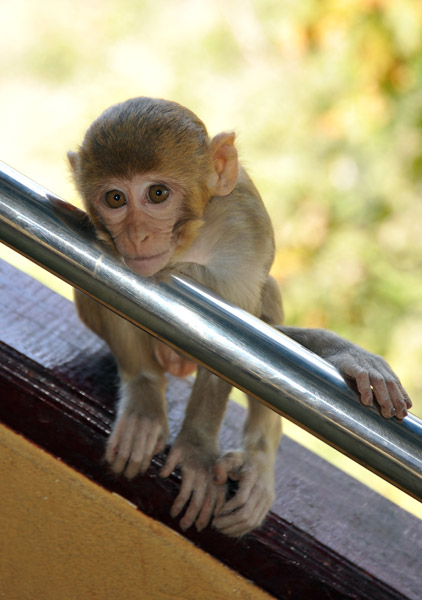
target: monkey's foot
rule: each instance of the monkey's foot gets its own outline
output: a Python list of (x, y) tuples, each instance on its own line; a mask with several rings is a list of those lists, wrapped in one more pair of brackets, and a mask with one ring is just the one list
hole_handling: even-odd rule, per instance
[(186, 377), (194, 372), (197, 368), (197, 364), (194, 362), (187, 359), (165, 344), (156, 340), (154, 346), (154, 356), (162, 368), (168, 373), (177, 377)]
[(170, 513), (173, 519), (178, 516), (187, 504), (187, 508), (184, 515), (180, 522), (181, 529), (186, 530), (195, 523), (198, 532), (206, 527), (210, 521), (217, 503), (224, 501), (225, 491), (225, 486), (218, 487), (213, 484), (212, 466), (215, 462), (217, 453), (209, 450), (204, 447), (199, 447), (184, 441), (176, 441), (170, 452), (166, 462), (159, 475), (165, 477), (169, 476), (176, 466), (180, 466), (182, 471), (182, 482), (180, 490), (171, 508)]
[(140, 473), (144, 473), (148, 468), (154, 455), (164, 450), (168, 432), (168, 427), (165, 417), (149, 417), (132, 412), (125, 413), (117, 420), (107, 443), (106, 453), (105, 457), (114, 472), (118, 474), (124, 472), (125, 477), (132, 478)]
[(214, 518), (211, 524), (224, 534), (235, 537), (241, 536), (261, 525), (271, 506), (275, 497), (274, 488), (273, 459), (264, 452), (231, 451), (222, 456), (213, 467), (214, 481), (217, 486), (225, 486), (228, 479), (238, 482), (238, 488), (234, 496), (225, 502), (224, 496), (220, 496), (214, 512)]

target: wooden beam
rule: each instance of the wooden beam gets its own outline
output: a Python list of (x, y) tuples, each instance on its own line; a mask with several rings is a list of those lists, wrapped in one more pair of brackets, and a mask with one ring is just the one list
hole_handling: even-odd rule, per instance
[[(354, 599), (369, 600), (417, 600), (420, 596), (420, 557), (422, 553), (422, 522), (381, 497), (287, 438), (282, 438), (277, 467), (277, 501), (262, 528), (240, 540), (232, 540), (209, 528), (199, 534), (193, 529), (182, 535), (197, 546), (275, 597), (320, 600)], [(104, 488), (125, 498), (146, 515), (179, 533), (178, 522), (170, 518), (169, 509), (181, 483), (177, 473), (165, 480), (156, 477), (166, 455), (158, 455), (146, 475), (130, 482), (112, 476), (103, 461), (104, 443), (113, 419), (117, 376), (114, 361), (103, 344), (78, 322), (72, 304), (3, 262), (0, 267), (0, 286), (2, 301), (0, 312), (0, 420)], [(168, 392), (170, 426), (173, 438), (180, 425), (191, 382), (170, 378)], [(232, 404), (228, 411), (222, 434), (222, 446), (227, 447), (236, 442), (242, 418), (242, 409)]]

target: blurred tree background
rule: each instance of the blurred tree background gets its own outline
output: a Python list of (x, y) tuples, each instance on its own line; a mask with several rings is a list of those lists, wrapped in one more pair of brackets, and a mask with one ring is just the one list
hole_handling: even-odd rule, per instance
[[(283, 290), (287, 324), (329, 328), (385, 357), (400, 375), (413, 400), (415, 414), (422, 414), (422, 2), (416, 0), (103, 0), (0, 0), (0, 159), (67, 199), (79, 203), (69, 179), (65, 151), (75, 148), (92, 119), (109, 105), (136, 95), (160, 96), (186, 104), (206, 122), (211, 135), (228, 128), (237, 131), (241, 156), (261, 192), (274, 221), (278, 249), (273, 271)], [(0, 254), (70, 297), (70, 289), (2, 247)], [(288, 425), (289, 432), (340, 465), (344, 460)], [(379, 489), (413, 510), (416, 506), (383, 483)], [(367, 480), (354, 463), (347, 463), (347, 469)]]

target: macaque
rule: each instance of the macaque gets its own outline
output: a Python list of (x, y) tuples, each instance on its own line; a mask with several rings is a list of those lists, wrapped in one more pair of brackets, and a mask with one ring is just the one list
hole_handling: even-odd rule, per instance
[[(326, 358), (357, 384), (364, 404), (371, 404), (373, 393), (381, 406), (383, 415), (404, 417), (410, 401), (389, 367), (380, 359), (328, 332), (282, 327), (283, 316), (280, 293), (276, 282), (268, 275), (275, 255), (272, 225), (257, 189), (239, 162), (233, 132), (223, 132), (210, 139), (202, 121), (189, 110), (173, 102), (141, 97), (111, 107), (98, 117), (89, 128), (78, 151), (67, 153), (74, 180), (98, 236), (122, 262), (138, 275), (165, 280), (171, 274), (187, 275), (226, 299), (283, 331)], [(159, 475), (167, 478), (178, 465), (182, 474), (181, 488), (171, 508), (173, 519), (181, 514), (180, 527), (184, 530), (194, 525), (199, 532), (210, 523), (226, 535), (240, 536), (259, 526), (265, 517), (274, 499), (274, 460), (281, 434), (281, 422), (278, 415), (253, 398), (248, 398), (249, 411), (244, 424), (241, 446), (221, 456), (218, 435), (231, 387), (227, 382), (179, 354), (169, 347), (80, 292), (74, 292), (77, 310), (84, 323), (106, 341), (117, 360), (120, 378), (119, 398), (116, 421), (107, 443), (106, 458), (114, 472), (132, 478), (147, 471), (153, 456), (164, 449), (168, 433), (165, 399), (166, 372), (182, 377), (197, 371), (183, 423)], [(229, 498), (227, 490), (230, 481), (238, 482), (235, 494)]]

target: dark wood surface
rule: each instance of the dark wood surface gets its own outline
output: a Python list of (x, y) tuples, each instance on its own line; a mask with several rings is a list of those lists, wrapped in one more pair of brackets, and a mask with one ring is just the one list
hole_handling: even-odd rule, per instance
[[(240, 540), (232, 540), (209, 528), (200, 534), (193, 529), (182, 535), (279, 599), (328, 600), (352, 599), (367, 600), (407, 599), (416, 600), (422, 598), (422, 521), (404, 511), (286, 437), (280, 444), (277, 466), (277, 500), (263, 527)], [(104, 444), (113, 420), (117, 377), (114, 361), (106, 347), (79, 323), (71, 303), (5, 263), (0, 263), (0, 417), (3, 422), (106, 488), (125, 497), (147, 514), (179, 532), (178, 521), (170, 518), (169, 509), (180, 485), (178, 472), (164, 480), (157, 476), (165, 455), (156, 456), (147, 474), (130, 482), (112, 475), (103, 461)], [(191, 382), (170, 377), (168, 389), (169, 416), (172, 438), (180, 425)], [(232, 402), (227, 412), (221, 436), (223, 448), (236, 444), (243, 417), (243, 410)]]

